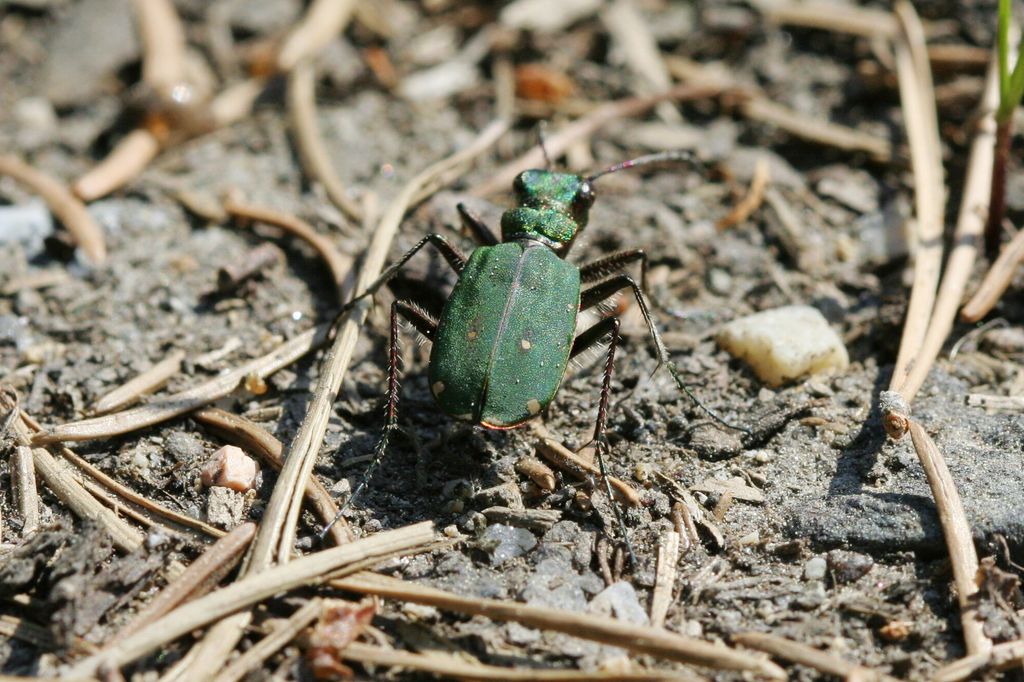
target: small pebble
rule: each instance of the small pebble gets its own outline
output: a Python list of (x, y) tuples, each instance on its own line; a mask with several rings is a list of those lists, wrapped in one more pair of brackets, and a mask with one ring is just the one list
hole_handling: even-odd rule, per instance
[(201, 473), (201, 479), (204, 486), (220, 486), (244, 493), (256, 487), (259, 471), (259, 466), (255, 461), (236, 446), (227, 445), (217, 450), (202, 468)]
[(732, 355), (746, 361), (761, 380), (770, 386), (778, 386), (807, 375), (845, 370), (849, 364), (848, 353), (841, 339), (817, 309), (807, 306), (787, 306), (762, 312), (732, 321), (723, 327), (717, 336), (718, 343)]
[(527, 530), (502, 524), (494, 524), (487, 527), (479, 541), (480, 548), (489, 553), (492, 566), (498, 566), (510, 560), (523, 555), (533, 549), (537, 543), (536, 538)]
[(707, 278), (708, 289), (716, 295), (725, 296), (732, 290), (733, 282), (732, 276), (725, 270), (718, 268), (712, 268), (709, 272)]
[(825, 557), (816, 556), (807, 561), (804, 566), (804, 578), (807, 580), (824, 580), (827, 570), (827, 563)]
[(644, 625), (648, 624), (648, 616), (646, 611), (640, 603), (634, 587), (629, 583), (620, 581), (612, 584), (594, 597), (588, 605), (588, 612), (608, 615), (613, 615), (616, 619), (637, 624)]
[(841, 584), (852, 582), (867, 574), (873, 568), (873, 560), (870, 556), (846, 550), (832, 550), (827, 555), (827, 561), (829, 569), (835, 582)]

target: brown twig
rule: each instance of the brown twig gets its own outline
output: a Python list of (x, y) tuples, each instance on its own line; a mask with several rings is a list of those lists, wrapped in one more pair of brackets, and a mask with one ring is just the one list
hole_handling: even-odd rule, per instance
[(333, 587), (355, 592), (433, 606), (458, 613), (483, 616), (496, 620), (517, 622), (530, 627), (561, 632), (577, 637), (625, 648), (630, 651), (715, 669), (749, 671), (774, 679), (786, 679), (784, 671), (771, 662), (743, 651), (686, 637), (661, 629), (598, 616), (499, 600), (469, 597), (377, 574), (363, 572), (349, 577), (330, 581)]
[(970, 276), (983, 232), (992, 167), (994, 119), (992, 113), (998, 98), (998, 71), (994, 64), (990, 70), (980, 109), (983, 114), (978, 124), (969, 159), (964, 191), (953, 239), (954, 246), (947, 261), (939, 290), (924, 339), (911, 357), (913, 363), (898, 390), (905, 401), (910, 403), (920, 388), (953, 327), (953, 322)]
[(205, 550), (201, 556), (189, 565), (183, 573), (170, 583), (110, 639), (108, 643), (120, 641), (166, 614), (181, 604), (204, 595), (214, 588), (236, 566), (255, 534), (256, 526), (252, 523), (245, 523), (238, 526)]
[(984, 623), (979, 615), (974, 597), (979, 589), (975, 579), (978, 569), (978, 560), (970, 528), (957, 489), (940, 451), (922, 426), (911, 419), (909, 428), (913, 443), (932, 491), (950, 558), (957, 594), (963, 633), (968, 654), (980, 654), (991, 648), (992, 643), (984, 633)]
[(857, 7), (846, 3), (829, 0), (815, 0), (796, 2), (768, 2), (764, 0), (759, 0), (753, 4), (764, 13), (767, 19), (775, 23), (795, 25), (863, 36), (869, 38), (893, 38), (899, 30), (898, 24), (891, 13), (879, 10)]
[[(293, 550), (293, 541), (303, 495), (325, 432), (329, 415), (349, 365), (370, 302), (364, 299), (340, 324), (334, 342), (322, 362), (319, 380), (298, 433), (291, 444), (270, 503), (284, 504), (288, 512), (280, 519), (276, 519), (274, 531), (258, 538), (255, 552), (265, 551), (266, 545), (261, 546), (261, 540), (275, 547), (278, 562), (287, 562)], [(357, 295), (366, 290), (381, 273), (393, 238), (403, 217), (416, 198), (428, 189), (436, 189), (442, 181), (451, 180), (473, 159), (491, 146), (504, 132), (510, 124), (500, 119), (483, 130), (470, 146), (446, 159), (431, 166), (414, 177), (391, 203), (380, 219), (372, 236), (355, 288)]]
[(559, 670), (540, 668), (511, 668), (488, 665), (459, 656), (435, 651), (425, 655), (402, 650), (390, 649), (359, 642), (352, 642), (342, 652), (345, 659), (386, 667), (399, 667), (422, 671), (454, 679), (487, 682), (650, 682), (677, 680), (695, 680), (699, 678), (690, 673), (650, 670), (640, 670), (632, 672)]
[[(110, 534), (113, 544), (122, 551), (129, 553), (140, 547), (144, 539), (142, 534), (96, 500), (68, 470), (71, 466), (65, 462), (62, 466), (48, 451), (37, 447), (32, 449), (33, 465), (43, 483), (59, 500), (70, 508), (73, 513), (82, 518), (94, 520)], [(31, 446), (31, 431), (23, 416), (12, 423), (12, 428), (17, 446)], [(7, 392), (0, 392), (0, 406), (6, 409), (13, 408), (16, 404)]]
[[(249, 420), (217, 408), (205, 408), (194, 413), (193, 418), (228, 436), (233, 441), (248, 452), (257, 456), (265, 463), (277, 470), (281, 469), (284, 463), (282, 456), (284, 447), (281, 442), (261, 427)], [(306, 491), (307, 496), (321, 522), (326, 524), (336, 518), (338, 509), (327, 489), (313, 476), (309, 481)], [(353, 537), (346, 521), (342, 518), (331, 527), (331, 536), (337, 545), (352, 541)]]
[(658, 548), (655, 578), (655, 582), (652, 592), (650, 610), (650, 622), (653, 627), (663, 627), (668, 610), (671, 604), (677, 569), (677, 563), (679, 559), (680, 534), (672, 529), (663, 533)]
[(798, 642), (769, 634), (752, 632), (733, 635), (731, 639), (735, 642), (751, 648), (763, 651), (781, 659), (809, 667), (823, 674), (860, 682), (883, 681), (893, 682), (893, 678), (874, 670), (842, 659), (832, 654)]
[(292, 215), (271, 208), (248, 204), (230, 192), (223, 202), (224, 210), (233, 218), (262, 222), (279, 228), (305, 241), (316, 250), (328, 268), (337, 294), (341, 297), (344, 281), (349, 277), (353, 259), (340, 253), (331, 240), (320, 234), (308, 223)]
[[(203, 534), (199, 539), (203, 540), (207, 537), (221, 537), (225, 533), (203, 522), (167, 508), (139, 494), (115, 480), (88, 462), (66, 447), (60, 447), (60, 457), (72, 464), (83, 473), (114, 494), (131, 503), (184, 528), (197, 531)], [(21, 412), (21, 418), (36, 435), (43, 428), (27, 413)], [(151, 519), (146, 519), (145, 523), (152, 523)], [(123, 509), (128, 514), (129, 508)]]
[[(590, 136), (613, 120), (638, 116), (663, 101), (684, 101), (709, 97), (721, 93), (722, 87), (713, 83), (698, 84), (682, 84), (662, 93), (646, 97), (629, 98), (604, 104), (585, 116), (567, 125), (546, 140), (546, 149), (552, 158), (562, 155), (573, 143)], [(537, 146), (530, 151), (504, 166), (489, 179), (473, 188), (470, 192), (477, 196), (485, 196), (500, 191), (507, 191), (516, 176), (525, 169), (543, 167), (545, 163), (543, 153)]]
[(13, 155), (0, 155), (0, 175), (7, 175), (26, 186), (41, 196), (53, 214), (63, 223), (85, 255), (95, 264), (103, 263), (107, 255), (105, 241), (102, 230), (90, 215), (81, 201), (71, 194), (63, 183), (44, 173), (31, 167)]
[(356, 3), (355, 0), (315, 0), (297, 25), (290, 30), (277, 54), (276, 65), (278, 72), (287, 73), (297, 66), (303, 60), (316, 54), (346, 26)]
[(1020, 411), (1024, 410), (1024, 396), (1008, 396), (977, 394), (968, 394), (965, 401), (968, 406), (984, 407), (990, 409), (1009, 410)]
[(68, 672), (73, 675), (92, 674), (101, 664), (120, 667), (165, 645), (195, 629), (278, 594), (303, 586), (322, 582), (326, 576), (354, 563), (370, 560), (397, 552), (414, 552), (435, 540), (432, 522), (423, 522), (361, 539), (352, 543), (318, 552), (243, 579), (183, 605), (156, 621), (77, 664)]
[(136, 128), (120, 139), (110, 153), (99, 163), (77, 179), (72, 185), (72, 192), (83, 201), (89, 202), (98, 199), (123, 186), (138, 176), (160, 152), (162, 145), (154, 133), (144, 128)]
[(92, 412), (96, 414), (102, 414), (123, 408), (137, 401), (141, 396), (152, 392), (160, 387), (172, 376), (178, 372), (185, 357), (184, 350), (174, 350), (167, 357), (153, 365), (119, 387), (109, 392), (97, 401)]
[(249, 374), (264, 378), (291, 363), (325, 342), (330, 329), (330, 325), (321, 325), (305, 332), (286, 342), (269, 353), (195, 387), (155, 400), (147, 404), (118, 413), (45, 428), (32, 439), (36, 443), (49, 443), (63, 441), (82, 441), (124, 434), (171, 419), (233, 393)]
[(728, 213), (717, 221), (715, 225), (717, 230), (722, 231), (746, 220), (762, 205), (766, 189), (770, 180), (770, 168), (766, 159), (762, 157), (757, 160), (748, 192)]
[(213, 678), (213, 682), (235, 682), (261, 666), (267, 659), (292, 640), (318, 617), (323, 607), (323, 600), (314, 597), (293, 613), (291, 617), (232, 662)]
[(17, 445), (12, 453), (10, 466), (12, 485), (22, 522), (22, 528), (21, 532), (23, 537), (34, 532), (38, 528), (40, 520), (39, 503), (33, 459), (31, 448), (25, 445)]
[[(591, 477), (600, 477), (600, 470), (596, 465), (583, 459), (553, 438), (543, 425), (535, 421), (531, 426), (538, 436), (537, 445), (537, 452), (558, 468), (582, 479), (587, 479)], [(608, 482), (621, 497), (623, 501), (631, 506), (638, 506), (640, 502), (640, 497), (636, 490), (627, 483), (615, 477), (609, 477)]]
[[(931, 77), (926, 56), (923, 32), (916, 14), (910, 4), (901, 1), (895, 6), (901, 33), (895, 41), (896, 64), (906, 131), (909, 140), (915, 188), (916, 226), (917, 239), (914, 260), (914, 279), (899, 349), (888, 391), (901, 394), (911, 368), (924, 341), (936, 296), (942, 257), (942, 238), (945, 198), (941, 154)], [(887, 431), (895, 435), (889, 424), (896, 424), (896, 419), (886, 419)]]
[(185, 40), (184, 29), (173, 3), (169, 0), (134, 0), (133, 5), (136, 15), (143, 48), (142, 67), (142, 80), (158, 91), (167, 91), (185, 81)]
[(964, 322), (976, 322), (989, 313), (1005, 292), (1012, 280), (1016, 270), (1024, 260), (1024, 229), (1021, 229), (1003, 248), (985, 276), (979, 288), (961, 310), (960, 317)]
[(297, 64), (290, 74), (287, 89), (287, 99), (289, 119), (303, 166), (308, 176), (322, 184), (330, 201), (347, 216), (357, 223), (362, 221), (362, 211), (358, 203), (349, 197), (347, 190), (336, 172), (329, 156), (318, 124), (315, 97), (315, 68), (312, 62), (304, 61)]
[(935, 671), (932, 677), (932, 682), (958, 682), (972, 677), (986, 670), (995, 670), (999, 671), (1021, 666), (1024, 662), (1024, 640), (1015, 640), (994, 645), (991, 649), (959, 659)]

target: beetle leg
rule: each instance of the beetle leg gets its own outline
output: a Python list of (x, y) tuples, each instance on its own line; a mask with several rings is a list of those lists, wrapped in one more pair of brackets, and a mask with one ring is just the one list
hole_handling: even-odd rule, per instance
[(468, 230), (479, 244), (485, 246), (493, 246), (499, 244), (499, 240), (488, 226), (483, 221), (480, 217), (460, 202), (457, 207), (463, 227)]
[(638, 261), (640, 262), (640, 286), (642, 291), (647, 292), (648, 257), (643, 249), (634, 249), (618, 252), (584, 265), (580, 267), (581, 283), (593, 283), (599, 281), (609, 275), (620, 270), (626, 265)]
[(728, 428), (750, 434), (749, 429), (731, 424), (698, 399), (685, 383), (675, 363), (671, 361), (667, 349), (655, 324), (644, 296), (637, 284), (629, 275), (620, 274), (583, 291), (581, 295), (580, 310), (586, 310), (606, 300), (615, 293), (627, 288), (631, 288), (655, 346), (658, 359), (658, 366), (655, 371), (663, 365), (667, 367), (677, 386), (700, 409), (715, 421)]
[(409, 301), (396, 300), (392, 303), (390, 319), (390, 337), (388, 371), (387, 406), (386, 410), (387, 420), (384, 430), (375, 448), (374, 455), (359, 483), (333, 519), (320, 533), (321, 541), (331, 528), (368, 484), (373, 474), (385, 455), (391, 434), (397, 427), (397, 412), (400, 389), (399, 382), (400, 366), (400, 339), (399, 316), (404, 318), (429, 340), (433, 341), (438, 322)]
[(388, 282), (395, 277), (405, 264), (418, 252), (428, 244), (436, 248), (456, 273), (461, 273), (467, 258), (441, 234), (431, 233), (423, 238), (397, 261), (382, 272), (363, 292), (346, 303), (341, 307), (335, 317), (335, 324), (354, 309), (359, 301), (374, 294)]
[(611, 504), (632, 564), (636, 566), (636, 560), (621, 511), (613, 496), (603, 456), (609, 449), (605, 431), (611, 391), (611, 385), (614, 369), (614, 358), (619, 340), (620, 320), (616, 317), (609, 317), (599, 321), (578, 336), (574, 341), (570, 356), (573, 357), (591, 347), (606, 337), (610, 337), (593, 439), (596, 449), (596, 457), (604, 488)]

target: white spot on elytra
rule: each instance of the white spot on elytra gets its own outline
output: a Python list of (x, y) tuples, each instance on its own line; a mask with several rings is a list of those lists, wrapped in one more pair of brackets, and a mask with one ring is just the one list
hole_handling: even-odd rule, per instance
[(446, 386), (443, 381), (436, 381), (432, 386), (432, 392), (434, 396), (439, 396), (445, 390)]
[(527, 402), (527, 407), (528, 411), (531, 415), (535, 415), (539, 413), (541, 409), (541, 406), (538, 400), (532, 399)]
[(523, 339), (522, 341), (521, 339), (521, 346), (523, 350), (529, 350), (532, 346), (532, 344), (527, 339)]
[(470, 341), (474, 340), (478, 337), (478, 333), (474, 330), (470, 330), (467, 335), (468, 340), (470, 340)]

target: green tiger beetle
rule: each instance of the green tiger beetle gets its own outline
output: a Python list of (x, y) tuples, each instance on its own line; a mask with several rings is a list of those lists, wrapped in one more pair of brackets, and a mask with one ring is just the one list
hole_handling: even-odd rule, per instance
[[(441, 234), (428, 234), (378, 278), (360, 298), (373, 295), (425, 246), (433, 245), (459, 277), (438, 320), (411, 300), (395, 300), (391, 306), (386, 423), (372, 463), (338, 516), (366, 486), (372, 472), (385, 453), (391, 433), (396, 429), (399, 392), (399, 318), (403, 318), (432, 343), (428, 372), (431, 391), (440, 408), (450, 416), (491, 429), (512, 429), (538, 416), (553, 400), (572, 358), (609, 338), (593, 440), (606, 494), (613, 500), (603, 459), (609, 445), (605, 431), (620, 324), (618, 317), (605, 317), (577, 335), (577, 314), (601, 304), (620, 291), (629, 290), (634, 296), (657, 351), (658, 367), (666, 366), (680, 389), (714, 420), (734, 429), (697, 399), (682, 380), (655, 326), (645, 295), (648, 258), (642, 249), (624, 250), (579, 267), (564, 259), (586, 223), (595, 199), (594, 181), (605, 175), (651, 163), (689, 159), (689, 154), (673, 151), (638, 157), (609, 167), (588, 176), (538, 169), (522, 171), (513, 181), (516, 205), (501, 216), (501, 241), (482, 220), (460, 203), (458, 209), (462, 223), (480, 245), (467, 258)], [(620, 509), (613, 503), (617, 521), (631, 559), (633, 554)], [(640, 285), (622, 269), (635, 262), (640, 264)]]

